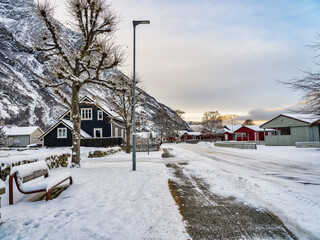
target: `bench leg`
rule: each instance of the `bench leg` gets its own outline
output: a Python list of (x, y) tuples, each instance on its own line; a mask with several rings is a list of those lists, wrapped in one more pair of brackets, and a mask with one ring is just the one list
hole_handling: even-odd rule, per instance
[(46, 201), (50, 200), (50, 190), (51, 190), (50, 188), (47, 192), (46, 190)]
[(12, 178), (14, 178), (12, 174), (9, 178), (9, 205), (12, 205), (13, 203), (13, 183), (14, 179)]

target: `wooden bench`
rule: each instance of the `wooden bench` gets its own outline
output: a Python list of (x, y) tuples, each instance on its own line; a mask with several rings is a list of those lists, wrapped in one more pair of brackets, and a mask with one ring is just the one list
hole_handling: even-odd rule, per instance
[[(41, 192), (46, 191), (46, 201), (50, 200), (50, 192), (51, 190), (69, 179), (71, 186), (72, 182), (72, 177), (69, 173), (65, 173), (58, 175), (48, 176), (48, 169), (45, 161), (39, 161), (41, 162), (36, 162), (13, 167), (11, 170), (9, 180), (9, 205), (13, 205), (13, 181), (15, 180), (17, 188), (21, 193), (25, 194), (29, 194)], [(39, 178), (43, 176), (45, 178)]]

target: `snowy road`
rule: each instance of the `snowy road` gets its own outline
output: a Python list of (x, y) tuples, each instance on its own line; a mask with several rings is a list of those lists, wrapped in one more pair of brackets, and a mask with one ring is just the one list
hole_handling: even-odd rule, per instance
[(191, 173), (205, 179), (210, 186), (213, 193), (224, 196), (233, 196), (241, 201), (249, 204), (261, 209), (265, 209), (271, 211), (278, 216), (292, 232), (302, 239), (320, 239), (320, 160), (319, 162), (320, 152), (318, 149), (297, 149), (293, 147), (276, 147), (272, 148), (263, 146), (258, 146), (258, 150), (246, 150), (222, 148), (215, 147), (211, 144), (198, 144), (196, 145), (184, 144), (178, 145), (170, 145), (176, 153), (178, 159), (188, 159), (189, 163), (186, 167)]

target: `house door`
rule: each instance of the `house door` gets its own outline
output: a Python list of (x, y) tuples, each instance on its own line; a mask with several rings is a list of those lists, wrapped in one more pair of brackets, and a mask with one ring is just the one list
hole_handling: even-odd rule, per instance
[(225, 134), (225, 140), (228, 141), (228, 134)]
[(101, 138), (102, 136), (102, 128), (94, 128), (94, 138)]

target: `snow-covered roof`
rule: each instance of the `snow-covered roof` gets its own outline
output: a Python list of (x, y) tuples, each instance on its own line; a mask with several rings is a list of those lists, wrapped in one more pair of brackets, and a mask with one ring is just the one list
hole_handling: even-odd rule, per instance
[(254, 131), (258, 132), (271, 131), (276, 131), (273, 129), (264, 129), (259, 127), (261, 126), (253, 125), (243, 125), (243, 126), (248, 128)]
[(282, 116), (294, 119), (308, 124), (312, 124), (318, 121), (320, 121), (320, 117), (312, 114), (305, 114), (283, 113), (285, 114), (280, 114), (272, 119), (261, 125), (260, 127), (262, 127), (268, 124), (275, 119), (281, 116)]
[(30, 135), (38, 129), (42, 132), (43, 132), (39, 127), (35, 126), (33, 127), (4, 127), (5, 134), (9, 136), (17, 136), (26, 135)]
[[(85, 96), (78, 102), (83, 103), (86, 101), (89, 102), (93, 104), (95, 104), (108, 115), (113, 118), (115, 118), (115, 119), (123, 122), (124, 121), (122, 117), (118, 114), (112, 110), (106, 105), (96, 101), (97, 100), (92, 100), (90, 97), (86, 96)], [(70, 109), (63, 113), (63, 115), (58, 119), (61, 120), (71, 111)]]
[[(66, 123), (64, 124), (68, 125), (71, 130), (73, 129), (73, 123), (71, 121), (64, 119), (62, 119), (61, 122)], [(85, 138), (91, 138), (91, 136), (87, 133), (81, 129), (80, 132), (81, 136)]]
[[(49, 129), (42, 135), (38, 138), (41, 140), (42, 139), (49, 133), (54, 129), (61, 123), (71, 130), (73, 130), (73, 123), (71, 121), (64, 119), (62, 119), (59, 121), (53, 126)], [(84, 131), (82, 130), (81, 129), (80, 133), (83, 138), (91, 138), (93, 137)]]
[(98, 104), (101, 109), (103, 110), (112, 117), (117, 119), (121, 121), (123, 121), (123, 119), (120, 115), (113, 111), (107, 106), (103, 104)]
[(243, 126), (241, 125), (225, 125), (224, 128), (226, 132), (232, 133), (232, 130), (234, 132)]
[(178, 131), (178, 134), (180, 138), (183, 134), (187, 133), (187, 131), (185, 130), (181, 130), (183, 131)]
[(302, 121), (306, 122), (310, 124), (314, 123), (315, 122), (320, 120), (320, 117), (318, 116), (316, 116), (312, 114), (289, 114), (285, 113), (287, 114), (281, 114), (281, 115), (292, 118)]
[(187, 134), (191, 136), (199, 136), (203, 134), (200, 132), (184, 132)]

